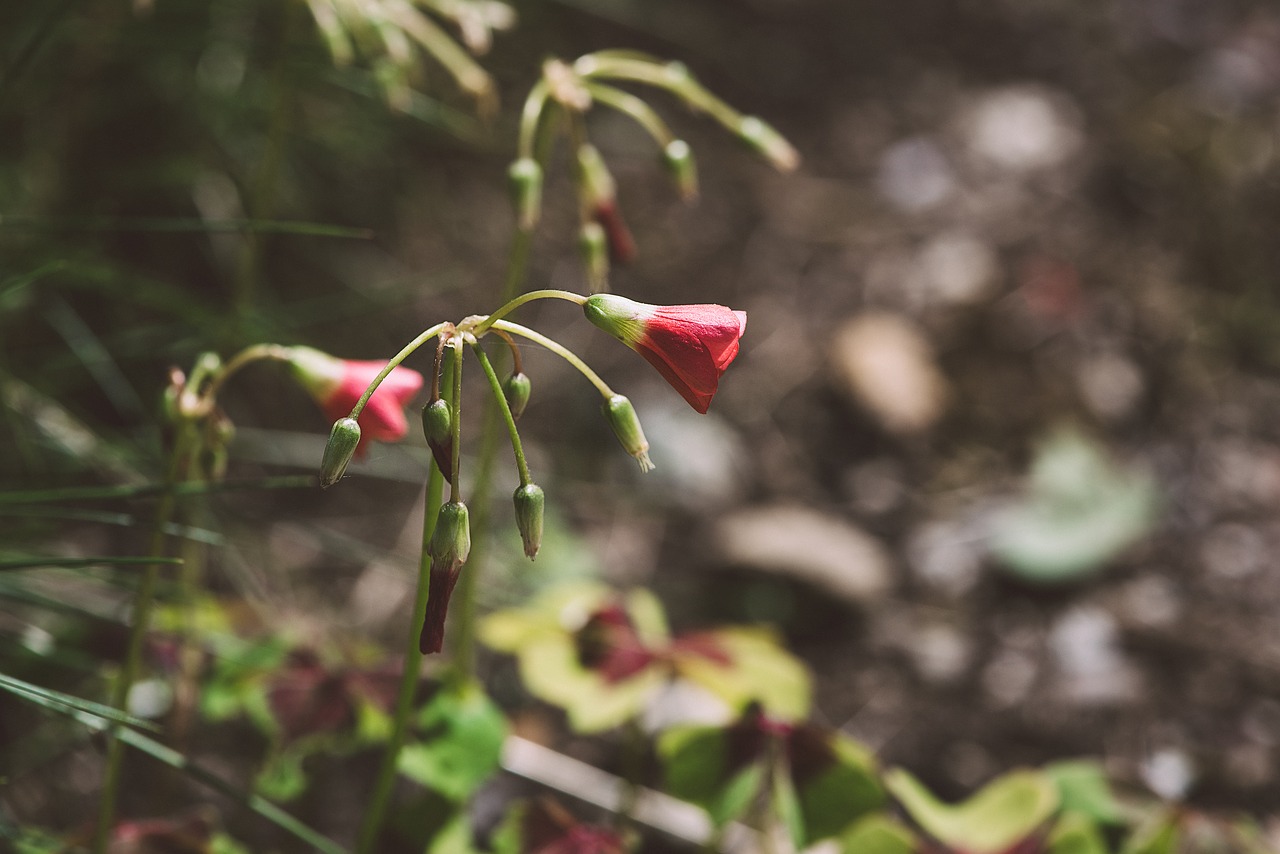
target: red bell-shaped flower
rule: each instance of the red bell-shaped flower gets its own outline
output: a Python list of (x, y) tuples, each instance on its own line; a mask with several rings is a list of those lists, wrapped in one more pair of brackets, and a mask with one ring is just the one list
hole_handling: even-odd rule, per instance
[[(386, 361), (357, 361), (340, 359), (309, 347), (292, 347), (289, 361), (300, 381), (332, 422), (347, 416), (368, 385), (385, 367)], [(397, 366), (380, 384), (360, 414), (361, 439), (356, 456), (366, 453), (368, 441), (398, 442), (407, 432), (408, 425), (404, 409), (423, 385), (423, 375), (411, 369)]]
[(614, 336), (639, 353), (656, 368), (679, 393), (700, 413), (706, 412), (717, 389), (719, 378), (738, 353), (739, 340), (746, 328), (746, 313), (715, 304), (659, 306), (642, 303), (612, 294), (597, 294), (588, 298), (583, 305), (587, 318), (595, 325)]

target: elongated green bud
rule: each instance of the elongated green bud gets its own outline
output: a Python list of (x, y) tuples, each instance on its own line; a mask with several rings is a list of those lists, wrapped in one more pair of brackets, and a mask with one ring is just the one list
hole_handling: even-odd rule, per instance
[(761, 119), (754, 116), (747, 116), (742, 119), (737, 129), (739, 137), (759, 154), (769, 160), (776, 169), (783, 172), (790, 172), (798, 167), (800, 160), (798, 152), (780, 133)]
[(513, 374), (506, 379), (503, 385), (503, 393), (513, 418), (517, 420), (521, 417), (529, 401), (531, 394), (531, 379), (521, 371)]
[(341, 478), (354, 455), (361, 439), (361, 429), (355, 418), (345, 417), (335, 422), (323, 453), (320, 474), (320, 483), (322, 487), (331, 486)]
[(526, 231), (531, 230), (537, 223), (540, 217), (543, 181), (543, 171), (535, 159), (523, 156), (512, 163), (508, 171), (509, 186), (516, 213), (519, 228)]
[(442, 568), (456, 568), (465, 563), (469, 555), (471, 544), (468, 509), (463, 502), (447, 502), (441, 506), (430, 544), (430, 554), (434, 568), (438, 565)]
[(590, 292), (595, 293), (607, 290), (610, 259), (606, 232), (599, 222), (591, 221), (583, 224), (579, 233), (578, 246), (587, 276)]
[(664, 165), (674, 182), (682, 200), (687, 202), (696, 199), (698, 195), (698, 181), (696, 165), (691, 148), (684, 140), (676, 139), (665, 145), (662, 156)]
[(642, 471), (647, 472), (655, 467), (648, 455), (649, 445), (637, 416), (631, 403), (627, 397), (617, 394), (607, 400), (603, 406), (603, 411), (615, 435), (627, 453), (636, 459)]
[(424, 434), (438, 467), (448, 481), (451, 477), (452, 455), (452, 411), (446, 399), (438, 398), (422, 409), (422, 419)]
[(610, 206), (616, 201), (616, 185), (614, 179), (597, 148), (589, 143), (585, 143), (577, 148), (577, 161), (579, 186), (584, 206), (594, 214), (599, 208)]
[(516, 519), (523, 543), (524, 553), (531, 561), (535, 558), (540, 548), (543, 530), (545, 498), (543, 490), (535, 484), (531, 483), (520, 487), (515, 492), (513, 497)]

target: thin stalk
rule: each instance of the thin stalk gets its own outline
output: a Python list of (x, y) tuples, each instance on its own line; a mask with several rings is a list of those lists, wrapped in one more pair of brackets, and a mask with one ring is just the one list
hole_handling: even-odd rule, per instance
[(356, 849), (357, 854), (370, 854), (374, 849), (382, 822), (387, 810), (397, 773), (399, 756), (405, 740), (423, 656), (419, 649), (419, 628), (425, 619), (429, 592), (430, 558), (429, 547), (442, 501), (444, 479), (439, 467), (432, 461), (425, 492), (422, 544), (414, 609), (405, 647), (404, 664), (392, 720), (392, 727), (375, 782), (372, 795), (360, 829)]
[(678, 97), (691, 107), (706, 113), (727, 128), (736, 132), (742, 121), (743, 115), (703, 87), (682, 68), (675, 70), (671, 64), (662, 64), (649, 60), (615, 55), (593, 54), (582, 57), (574, 63), (574, 69), (581, 77), (589, 79), (604, 78), (630, 81), (665, 89)]
[(660, 148), (664, 148), (676, 138), (659, 115), (643, 99), (617, 88), (597, 82), (588, 82), (585, 87), (595, 101), (610, 107), (631, 117), (653, 138)]
[(448, 325), (446, 321), (433, 326), (421, 333), (392, 358), (368, 386), (351, 411), (350, 417), (357, 418), (382, 381), (406, 358), (414, 352), (424, 343), (436, 335)]
[(519, 473), (521, 486), (527, 486), (532, 482), (515, 421), (499, 379), (490, 361), (478, 343), (471, 346), (486, 375), (493, 394), (493, 400), (498, 412), (503, 418), (507, 427)]
[(496, 321), (492, 325), (495, 330), (500, 330), (527, 338), (565, 359), (589, 380), (606, 399), (613, 397), (615, 393), (608, 384), (574, 353), (552, 339), (524, 326), (507, 321)]
[(534, 85), (523, 106), (519, 131), (518, 156), (522, 158), (534, 158), (536, 153), (536, 144), (538, 127), (542, 119), (549, 92), (549, 86), (545, 78)]
[[(260, 360), (269, 359), (279, 361), (288, 361), (290, 348), (275, 344), (258, 344), (247, 347), (222, 366), (211, 381), (204, 397), (211, 401), (216, 400), (218, 393), (229, 379), (247, 365)], [(192, 382), (196, 381), (193, 375)]]
[(524, 293), (511, 299), (497, 310), (487, 316), (474, 327), (468, 331), (478, 337), (482, 335), (498, 321), (519, 307), (529, 302), (541, 299), (560, 299), (572, 302), (580, 306), (586, 302), (587, 297), (573, 292), (556, 289), (541, 289)]
[(451, 406), (452, 410), (451, 431), (451, 459), (450, 502), (455, 503), (460, 501), (461, 416), (461, 399), (463, 359), (461, 349), (461, 338), (456, 338), (454, 348)]
[[(132, 607), (130, 631), (124, 660), (114, 688), (111, 705), (122, 712), (127, 710), (128, 695), (140, 668), (143, 646), (149, 625), (160, 563), (152, 563), (146, 567), (138, 584)], [(171, 524), (175, 506), (175, 493), (171, 487), (177, 482), (187, 456), (192, 453), (192, 425), (183, 423), (177, 431), (166, 467), (165, 480), (166, 489), (161, 493), (154, 515), (152, 535), (148, 552), (153, 558), (162, 559), (166, 540), (166, 528)], [(119, 737), (119, 725), (115, 724), (108, 731), (107, 756), (101, 798), (91, 850), (96, 854), (105, 852), (114, 820), (121, 775), (123, 744)]]
[(623, 775), (622, 790), (619, 797), (617, 816), (619, 830), (625, 833), (634, 823), (634, 812), (638, 802), (644, 768), (646, 741), (645, 735), (637, 719), (633, 718), (624, 727), (621, 763)]

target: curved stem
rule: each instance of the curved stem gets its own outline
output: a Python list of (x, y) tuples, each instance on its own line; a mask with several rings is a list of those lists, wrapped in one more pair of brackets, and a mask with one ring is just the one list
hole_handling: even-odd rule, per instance
[(247, 365), (259, 360), (270, 359), (280, 361), (288, 361), (290, 348), (275, 344), (258, 344), (247, 347), (222, 366), (213, 377), (204, 396), (208, 401), (215, 401), (220, 390), (231, 377)]
[(706, 113), (729, 129), (736, 132), (743, 118), (742, 114), (706, 89), (683, 70), (676, 72), (671, 64), (661, 64), (647, 59), (604, 53), (586, 55), (574, 63), (574, 70), (583, 78), (607, 78), (630, 81), (665, 89), (678, 97), (691, 107)]
[[(140, 668), (144, 642), (148, 631), (160, 563), (147, 564), (138, 585), (132, 607), (130, 628), (125, 657), (113, 691), (112, 706), (124, 712), (127, 708), (129, 694)], [(156, 506), (148, 555), (154, 558), (163, 558), (166, 536), (175, 508), (175, 486), (179, 480), (188, 456), (192, 453), (193, 428), (190, 422), (183, 422), (177, 431), (167, 464), (164, 480), (165, 487)], [(123, 744), (118, 735), (120, 726), (116, 723), (108, 732), (107, 760), (97, 820), (91, 850), (98, 854), (105, 853), (113, 825), (120, 781)]]
[(641, 98), (609, 85), (596, 82), (587, 82), (585, 87), (595, 101), (610, 107), (629, 116), (644, 128), (660, 147), (664, 148), (676, 138), (659, 115)]
[(497, 375), (490, 361), (479, 344), (475, 343), (471, 346), (486, 375), (497, 407), (506, 424), (518, 468), (521, 486), (527, 486), (532, 482), (515, 421)]
[(436, 335), (447, 326), (447, 322), (442, 322), (433, 326), (421, 333), (392, 358), (366, 389), (351, 411), (350, 417), (357, 418), (381, 382), (406, 358), (427, 341)]
[(535, 300), (552, 298), (566, 300), (582, 306), (586, 301), (587, 297), (568, 291), (556, 289), (542, 289), (527, 292), (513, 298), (494, 312), (488, 315), (469, 331), (478, 337), (486, 331), (502, 318), (524, 304)]
[(506, 321), (495, 321), (492, 325), (494, 329), (511, 333), (531, 340), (565, 359), (587, 378), (607, 400), (616, 394), (592, 369), (575, 354), (554, 340), (526, 327)]
[(454, 349), (452, 387), (451, 457), (450, 502), (459, 502), (460, 485), (461, 414), (462, 365), (461, 338), (455, 338)]
[(423, 656), (419, 648), (419, 628), (425, 619), (429, 590), (430, 557), (429, 548), (443, 496), (443, 476), (433, 460), (425, 490), (422, 547), (414, 606), (414, 617), (410, 624), (404, 657), (404, 663), (392, 721), (392, 730), (380, 764), (372, 795), (360, 829), (356, 850), (357, 854), (370, 854), (374, 849), (380, 827), (388, 806), (398, 767), (398, 759), (407, 732)]
[(525, 102), (523, 107), (519, 132), (518, 157), (525, 158), (534, 158), (536, 154), (537, 131), (542, 117), (549, 93), (549, 86), (544, 77), (535, 84)]
[(512, 369), (513, 374), (523, 373), (522, 359), (520, 351), (513, 338), (505, 332), (494, 329), (494, 333), (498, 335), (507, 344), (513, 360)]

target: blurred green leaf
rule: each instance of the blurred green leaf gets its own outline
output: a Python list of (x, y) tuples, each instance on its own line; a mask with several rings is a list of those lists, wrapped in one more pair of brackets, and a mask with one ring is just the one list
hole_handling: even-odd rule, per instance
[(502, 745), (507, 733), (506, 718), (477, 684), (459, 687), (441, 687), (417, 716), (417, 725), (423, 732), (423, 740), (404, 745), (399, 756), (400, 773), (454, 801), (464, 801), (499, 768)]
[[(885, 794), (879, 782), (876, 762), (867, 749), (836, 731), (830, 734), (829, 746), (833, 754), (833, 763), (811, 779), (797, 780), (797, 790), (806, 833), (804, 845), (841, 834), (851, 823), (884, 804)], [(793, 758), (793, 773), (798, 772), (797, 760)]]
[(1112, 794), (1110, 784), (1102, 768), (1095, 760), (1077, 760), (1053, 763), (1042, 768), (1058, 789), (1061, 801), (1061, 809), (1064, 814), (1078, 813), (1097, 823), (1106, 824), (1119, 824), (1122, 820), (1120, 809)]
[(1155, 482), (1148, 474), (1116, 468), (1096, 444), (1070, 431), (1055, 436), (1040, 448), (1033, 462), (1028, 495), (993, 518), (990, 551), (1012, 572), (1031, 581), (1050, 582), (1074, 579), (1096, 570), (1143, 537), (1150, 529), (1156, 517), (1158, 498)]
[(946, 804), (936, 799), (918, 780), (901, 768), (894, 768), (884, 775), (885, 785), (909, 814), (927, 833), (950, 847), (974, 854), (999, 854), (1030, 835), (1055, 812), (1059, 804), (1058, 792), (1050, 779), (1039, 772), (1028, 770), (1013, 771), (993, 781), (965, 802), (955, 805)]
[(917, 850), (917, 841), (910, 831), (895, 820), (885, 815), (873, 814), (859, 820), (840, 836), (840, 854), (911, 854)]
[(780, 645), (775, 635), (767, 630), (748, 628), (724, 628), (705, 633), (705, 637), (729, 656), (728, 666), (710, 658), (682, 655), (675, 659), (677, 672), (683, 677), (702, 686), (726, 702), (732, 709), (740, 711), (753, 701), (758, 701), (769, 718), (786, 721), (802, 720), (808, 715), (811, 696), (811, 676), (803, 663)]
[(1172, 854), (1177, 850), (1181, 835), (1177, 813), (1173, 810), (1161, 810), (1138, 825), (1125, 841), (1120, 850), (1122, 854)]
[(1109, 854), (1109, 850), (1103, 837), (1096, 824), (1082, 813), (1067, 813), (1059, 820), (1050, 834), (1046, 842), (1049, 854)]

